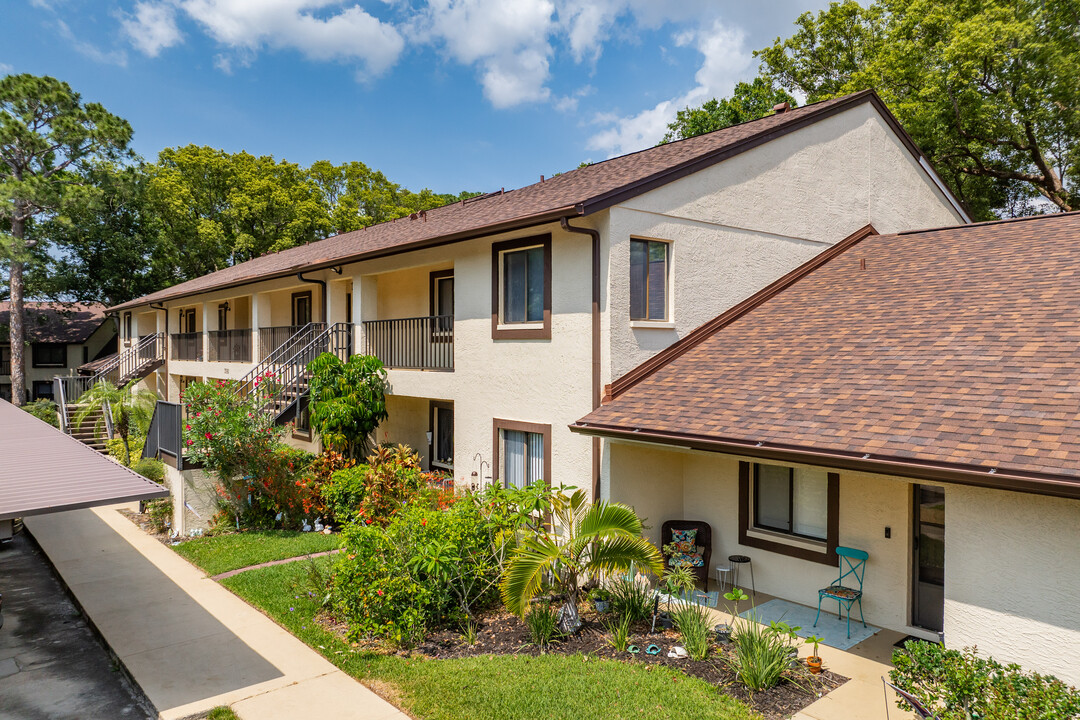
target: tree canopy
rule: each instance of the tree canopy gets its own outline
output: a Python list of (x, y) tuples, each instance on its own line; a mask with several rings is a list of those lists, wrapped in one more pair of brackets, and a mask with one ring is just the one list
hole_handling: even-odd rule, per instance
[(865, 8), (848, 0), (815, 14), (806, 12), (796, 20), (797, 32), (756, 53), (765, 77), (812, 102), (865, 89), (874, 89), (906, 128), (976, 218), (1024, 214), (1051, 208), (1062, 210), (1076, 209), (1080, 172), (1080, 85), (1075, 74), (1080, 62), (1080, 0), (986, 0), (974, 4), (965, 0), (878, 0)]
[(668, 125), (668, 131), (659, 144), (696, 136), (760, 118), (772, 114), (776, 105), (786, 102), (792, 107), (798, 106), (795, 98), (783, 89), (776, 87), (771, 80), (759, 77), (750, 82), (738, 82), (730, 98), (712, 99), (698, 107), (679, 110), (675, 120)]

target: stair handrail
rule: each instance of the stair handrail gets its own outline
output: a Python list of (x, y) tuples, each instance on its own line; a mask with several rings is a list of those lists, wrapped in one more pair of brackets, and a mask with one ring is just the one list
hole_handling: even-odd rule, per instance
[(275, 390), (268, 398), (263, 410), (272, 410), (281, 403), (275, 417), (290, 405), (292, 401), (285, 402), (290, 390), (297, 401), (305, 391), (301, 392), (301, 384), (306, 375), (308, 364), (324, 352), (348, 352), (350, 347), (351, 327), (349, 323), (337, 323), (327, 326), (325, 330), (296, 352), (288, 361), (281, 363), (279, 371), (270, 377)]
[(325, 324), (312, 322), (304, 325), (276, 348), (243, 377), (238, 380), (237, 393), (245, 398), (254, 392), (256, 379), (263, 378), (268, 371), (272, 372), (285, 363), (295, 354), (298, 348), (306, 346), (318, 332), (325, 330)]

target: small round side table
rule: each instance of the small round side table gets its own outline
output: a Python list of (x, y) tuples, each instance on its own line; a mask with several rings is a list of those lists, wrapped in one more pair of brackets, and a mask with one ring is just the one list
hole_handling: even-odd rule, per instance
[(739, 571), (741, 564), (747, 564), (751, 575), (752, 593), (756, 597), (756, 587), (754, 581), (754, 574), (752, 560), (749, 556), (743, 555), (730, 555), (728, 559), (731, 564), (732, 571), (732, 578), (733, 588), (738, 586)]
[(725, 585), (732, 587), (731, 583), (732, 571), (732, 566), (715, 566), (715, 573), (720, 593), (723, 594), (724, 592)]

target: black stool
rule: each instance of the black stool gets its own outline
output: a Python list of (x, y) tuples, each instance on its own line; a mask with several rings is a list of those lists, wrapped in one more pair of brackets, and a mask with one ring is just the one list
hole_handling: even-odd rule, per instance
[(739, 587), (738, 581), (740, 564), (748, 564), (751, 576), (752, 590), (753, 595), (756, 597), (756, 587), (754, 583), (754, 575), (752, 561), (749, 556), (741, 555), (730, 555), (728, 559), (733, 569), (733, 578), (732, 576), (733, 587)]

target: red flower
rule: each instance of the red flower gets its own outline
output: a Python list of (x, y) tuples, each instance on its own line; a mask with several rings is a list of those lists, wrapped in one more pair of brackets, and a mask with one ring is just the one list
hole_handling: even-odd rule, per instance
[(384, 592), (380, 589), (376, 591), (379, 596), (383, 596)]
[(206, 439), (212, 439), (212, 433), (208, 432), (206, 432), (205, 435)]
[(185, 425), (185, 429), (187, 430), (191, 430), (191, 426), (189, 425)]
[(192, 440), (188, 440), (187, 443), (189, 446), (194, 444), (194, 441)]
[(426, 518), (421, 520), (421, 526), (426, 526)]

